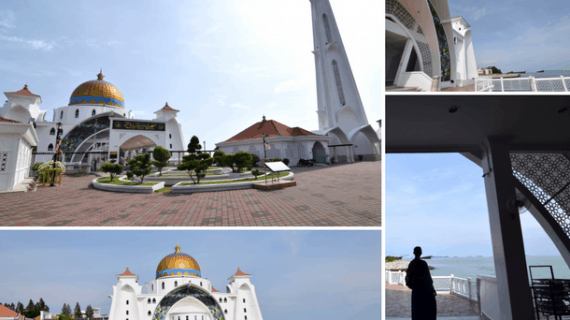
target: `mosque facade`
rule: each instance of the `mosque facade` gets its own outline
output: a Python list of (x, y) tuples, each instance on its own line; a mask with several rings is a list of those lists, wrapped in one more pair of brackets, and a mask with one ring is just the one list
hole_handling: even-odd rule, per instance
[(0, 110), (0, 116), (27, 124), (32, 122), (39, 138), (32, 163), (51, 161), (57, 146), (57, 127), (60, 123), (62, 131), (60, 149), (64, 154), (64, 162), (74, 164), (88, 164), (96, 169), (104, 162), (113, 158), (122, 163), (134, 156), (151, 150), (156, 146), (161, 146), (169, 150), (184, 150), (185, 148), (181, 125), (175, 117), (179, 111), (167, 105), (155, 112), (156, 118), (152, 120), (136, 120), (132, 111), (125, 109), (125, 101), (122, 94), (116, 86), (103, 80), (104, 76), (101, 71), (95, 80), (86, 81), (78, 86), (72, 93), (67, 106), (53, 109), (52, 121), (46, 119), (47, 111), (40, 109), (41, 96), (31, 92), (27, 85), (21, 90), (14, 92), (4, 92), (8, 99)]
[(112, 302), (108, 320), (263, 320), (254, 286), (251, 282), (252, 275), (243, 272), (238, 268), (237, 272), (229, 278), (230, 284), (226, 285), (226, 292), (222, 292), (215, 289), (210, 281), (202, 277), (202, 272), (199, 265), (195, 259), (189, 255), (181, 252), (181, 247), (177, 245), (174, 253), (165, 256), (160, 262), (157, 267), (154, 280), (147, 283), (143, 286), (138, 283), (138, 275), (134, 274), (127, 268), (125, 272), (117, 275), (118, 283), (113, 287)]

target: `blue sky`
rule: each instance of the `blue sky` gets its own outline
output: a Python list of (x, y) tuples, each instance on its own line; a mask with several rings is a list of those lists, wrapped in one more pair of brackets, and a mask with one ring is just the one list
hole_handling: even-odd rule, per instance
[[(466, 256), (473, 255), (492, 256), (491, 236), (482, 169), (460, 154), (386, 154), (386, 240), (386, 255), (399, 255), (408, 254), (412, 257), (413, 247), (420, 245), (426, 255), (449, 256)], [(520, 215), (526, 255), (545, 255), (560, 256), (559, 252), (535, 219), (529, 212)]]
[(280, 231), (205, 231), (179, 230), (157, 231), (109, 230), (101, 231), (83, 230), (79, 231), (1, 230), (0, 235), (1, 277), (0, 303), (22, 301), (26, 306), (30, 298), (37, 302), (41, 296), (53, 312), (60, 312), (64, 302), (74, 307), (77, 301), (83, 309), (90, 303), (93, 307), (101, 307), (103, 313), (108, 313), (111, 301), (107, 296), (112, 294), (112, 286), (117, 283), (116, 274), (122, 273), (126, 267), (139, 276), (139, 285), (153, 280), (157, 265), (163, 257), (173, 252), (178, 240), (183, 252), (194, 257), (200, 265), (203, 277), (209, 279), (215, 288), (225, 292), (226, 279), (236, 272), (239, 266), (243, 272), (251, 274), (264, 320), (289, 319), (346, 319), (350, 318), (379, 319), (381, 291), (381, 231), (302, 231), (298, 230)]
[[(192, 135), (197, 135), (211, 150), (215, 143), (226, 140), (266, 116), (290, 126), (299, 126), (308, 130), (317, 130), (317, 101), (310, 1), (304, 0), (284, 0), (148, 1), (56, 1), (19, 1), (3, 2), (0, 11), (0, 87), (1, 92), (20, 90), (26, 82), (33, 93), (41, 95), (43, 102), (41, 109), (48, 110), (47, 119), (52, 120), (54, 108), (67, 105), (72, 92), (81, 83), (94, 79), (102, 66), (105, 80), (117, 86), (124, 96), (126, 110), (132, 110), (139, 119), (153, 119), (155, 111), (163, 107), (167, 100), (171, 107), (181, 111), (178, 115), (182, 124), (186, 145)], [(384, 4), (373, 0), (350, 2), (342, 0), (330, 0), (369, 121), (376, 129), (383, 100), (378, 88), (384, 62), (379, 58), (384, 47), (380, 40), (382, 32), (381, 20), (376, 18)]]
[(522, 0), (507, 0), (503, 1), (489, 0), (454, 0), (449, 2), (450, 14), (452, 18), (458, 14), (464, 17), (471, 26), (476, 59), (478, 66), (484, 67), (494, 65), (504, 72), (525, 70), (530, 71), (560, 69), (570, 70), (570, 7), (566, 0), (546, 0), (542, 1)]

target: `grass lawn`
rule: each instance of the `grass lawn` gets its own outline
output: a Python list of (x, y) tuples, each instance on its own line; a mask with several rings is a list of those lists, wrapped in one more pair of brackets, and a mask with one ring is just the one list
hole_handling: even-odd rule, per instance
[(97, 182), (102, 183), (117, 185), (127, 185), (146, 186), (154, 185), (158, 182), (149, 182), (142, 184), (136, 183), (138, 182), (125, 181), (121, 181), (120, 182), (119, 177), (115, 177), (111, 183), (110, 178), (111, 177), (105, 177), (97, 179)]
[(165, 188), (158, 189), (153, 192), (155, 193), (170, 193), (172, 192), (171, 187), (163, 187)]
[[(241, 182), (262, 181), (266, 179), (262, 176), (261, 176), (257, 178), (258, 179), (252, 178), (240, 180), (220, 181), (216, 181), (202, 182), (198, 184), (188, 183), (182, 183), (179, 185), (200, 185), (219, 184), (236, 183)], [(289, 172), (281, 172), (278, 177), (283, 177), (289, 175)], [(272, 177), (277, 178), (277, 174), (274, 174)], [(270, 180), (271, 176), (271, 175), (267, 176)]]
[[(169, 175), (163, 174), (162, 177), (189, 177), (189, 175), (188, 174), (178, 175)], [(218, 174), (206, 173), (206, 176), (210, 176), (221, 175), (223, 174)], [(156, 177), (161, 177), (159, 176), (153, 176)]]

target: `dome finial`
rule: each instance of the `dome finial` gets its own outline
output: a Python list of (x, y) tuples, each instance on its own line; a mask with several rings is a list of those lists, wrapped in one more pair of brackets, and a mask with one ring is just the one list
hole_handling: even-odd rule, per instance
[(27, 83), (26, 83), (23, 89), (26, 90), (28, 90), (28, 86)]
[(99, 80), (103, 80), (104, 76), (102, 73), (102, 68), (101, 68), (100, 72), (97, 76), (98, 81)]
[(265, 115), (263, 115), (262, 120), (262, 121), (266, 121), (266, 119)]
[(180, 253), (181, 252), (181, 248), (178, 243), (177, 241), (177, 244), (175, 248), (175, 253)]

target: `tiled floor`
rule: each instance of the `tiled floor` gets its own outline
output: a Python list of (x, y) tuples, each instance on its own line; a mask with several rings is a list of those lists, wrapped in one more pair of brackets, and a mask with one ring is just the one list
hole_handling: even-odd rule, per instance
[[(436, 297), (438, 319), (478, 319), (479, 313), (478, 302), (470, 302), (468, 299), (454, 295), (446, 294), (439, 294)], [(387, 319), (411, 319), (411, 290), (407, 289), (402, 290), (386, 290), (386, 315)]]
[(35, 192), (0, 194), (0, 225), (5, 226), (379, 226), (381, 222), (381, 162), (361, 162), (323, 167), (303, 168), (292, 167), (298, 186), (272, 191), (263, 191), (252, 189), (183, 195), (173, 194), (132, 194), (107, 192), (94, 189), (90, 184), (95, 177), (63, 177), (61, 187), (43, 188)]

